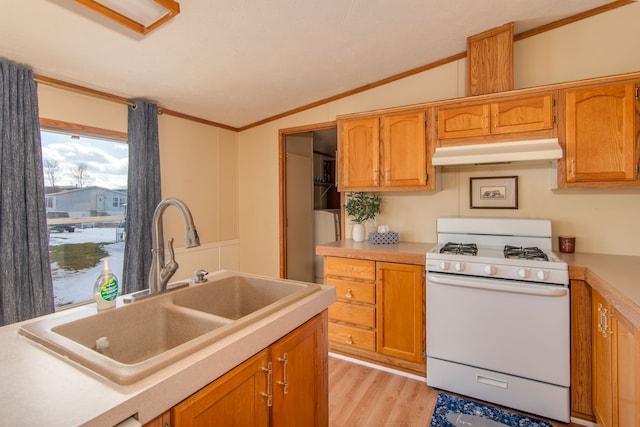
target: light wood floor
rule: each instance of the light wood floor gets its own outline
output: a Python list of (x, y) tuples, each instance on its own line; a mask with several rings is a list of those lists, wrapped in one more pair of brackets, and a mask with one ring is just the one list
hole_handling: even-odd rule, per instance
[[(390, 426), (399, 427), (428, 426), (435, 403), (439, 391), (427, 386), (425, 382), (363, 366), (330, 356), (329, 361), (329, 427), (383, 427)], [(551, 423), (557, 427), (581, 427), (576, 424)]]

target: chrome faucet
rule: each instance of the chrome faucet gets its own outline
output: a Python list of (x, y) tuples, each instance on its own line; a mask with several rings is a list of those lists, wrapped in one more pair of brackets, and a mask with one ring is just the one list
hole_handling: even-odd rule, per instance
[(199, 238), (189, 209), (184, 202), (175, 198), (168, 198), (161, 201), (156, 208), (153, 217), (152, 240), (153, 244), (152, 251), (152, 263), (149, 275), (149, 294), (153, 294), (165, 291), (169, 280), (175, 273), (179, 266), (175, 259), (173, 244), (174, 238), (169, 238), (168, 242), (169, 262), (165, 264), (164, 247), (164, 241), (162, 223), (162, 216), (165, 210), (170, 206), (176, 207), (179, 211), (182, 217), (184, 225), (185, 248), (190, 248), (200, 246)]

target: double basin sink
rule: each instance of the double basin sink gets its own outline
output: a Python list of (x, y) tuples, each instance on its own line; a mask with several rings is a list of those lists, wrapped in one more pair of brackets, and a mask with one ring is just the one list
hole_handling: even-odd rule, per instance
[[(131, 384), (267, 316), (285, 308), (291, 304), (319, 290), (321, 285), (223, 271), (209, 275), (207, 282), (156, 295), (97, 313), (93, 307), (49, 316), (24, 324), (20, 329), (20, 333), (50, 349), (121, 385)], [(96, 350), (96, 340), (105, 336), (109, 343), (109, 349), (101, 352)]]

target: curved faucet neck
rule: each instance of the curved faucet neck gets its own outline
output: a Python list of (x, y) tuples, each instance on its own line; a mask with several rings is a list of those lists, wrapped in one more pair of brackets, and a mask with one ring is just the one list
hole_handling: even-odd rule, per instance
[(163, 229), (162, 222), (162, 217), (165, 210), (170, 206), (176, 207), (182, 216), (184, 227), (185, 248), (190, 248), (195, 247), (200, 245), (199, 237), (196, 230), (190, 210), (184, 202), (179, 199), (173, 198), (168, 198), (161, 201), (154, 211), (152, 229), (152, 264), (149, 276), (149, 289), (151, 294), (164, 291), (169, 280), (173, 276), (179, 267), (173, 255), (173, 239), (169, 240), (171, 259), (165, 266)]

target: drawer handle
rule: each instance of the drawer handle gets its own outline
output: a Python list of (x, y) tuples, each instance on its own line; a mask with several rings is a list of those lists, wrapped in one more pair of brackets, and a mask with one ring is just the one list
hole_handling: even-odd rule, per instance
[(352, 293), (352, 289), (348, 288), (346, 293), (345, 296), (346, 298), (351, 299), (353, 297)]
[(499, 388), (508, 389), (508, 383), (505, 381), (488, 377), (478, 374), (476, 376), (476, 382)]
[(351, 335), (348, 335), (347, 339), (346, 340), (346, 344), (351, 345), (353, 344), (353, 340)]

